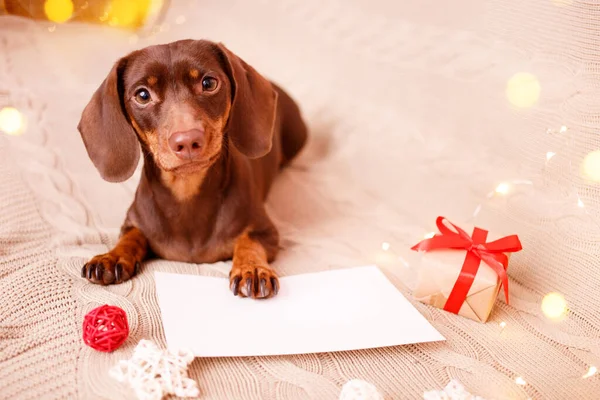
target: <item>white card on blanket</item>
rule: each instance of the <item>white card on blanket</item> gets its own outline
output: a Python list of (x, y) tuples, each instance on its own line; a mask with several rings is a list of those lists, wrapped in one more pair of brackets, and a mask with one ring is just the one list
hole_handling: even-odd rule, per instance
[(228, 279), (160, 272), (155, 273), (157, 293), (168, 347), (173, 350), (189, 349), (198, 357), (226, 357), (300, 354), (364, 349), (445, 340), (394, 286), (376, 266), (363, 267), (305, 274), (280, 278), (280, 291), (276, 297), (265, 300), (254, 300), (235, 296), (230, 292)]

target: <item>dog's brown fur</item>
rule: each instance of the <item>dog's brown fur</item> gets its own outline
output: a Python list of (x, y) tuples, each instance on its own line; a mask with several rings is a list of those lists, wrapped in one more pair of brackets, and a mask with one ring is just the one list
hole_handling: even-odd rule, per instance
[[(171, 260), (199, 263), (209, 263), (233, 258), (230, 287), (234, 294), (246, 297), (265, 298), (275, 295), (279, 287), (277, 275), (269, 266), (278, 251), (278, 232), (265, 211), (264, 201), (279, 169), (293, 159), (304, 145), (307, 137), (306, 127), (296, 104), (283, 90), (270, 82), (222, 45), (206, 41), (187, 40), (147, 48), (134, 52), (118, 61), (86, 107), (78, 127), (90, 157), (104, 179), (115, 182), (124, 181), (132, 175), (138, 163), (141, 149), (144, 159), (143, 173), (133, 202), (126, 217), (119, 242), (109, 253), (97, 256), (84, 265), (81, 276), (96, 284), (120, 283), (135, 275), (142, 261), (151, 255)], [(172, 134), (193, 129), (205, 132), (200, 156), (191, 161), (179, 159), (167, 143)], [(147, 90), (153, 100), (142, 105), (135, 96), (141, 88)], [(207, 90), (202, 83), (206, 77), (217, 79), (218, 85), (215, 90)]]

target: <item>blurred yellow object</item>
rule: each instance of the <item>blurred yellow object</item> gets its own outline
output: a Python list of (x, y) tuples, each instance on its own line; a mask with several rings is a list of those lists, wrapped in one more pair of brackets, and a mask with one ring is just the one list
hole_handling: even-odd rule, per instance
[(587, 154), (583, 162), (583, 172), (585, 176), (592, 180), (596, 182), (600, 182), (600, 150), (596, 150)]
[(63, 23), (67, 21), (72, 17), (74, 8), (72, 0), (46, 0), (44, 4), (44, 11), (48, 19), (53, 22), (59, 23)]
[(521, 108), (528, 108), (534, 106), (540, 98), (541, 86), (536, 76), (530, 73), (520, 72), (513, 75), (508, 81), (506, 89), (506, 95), (509, 101), (513, 106)]
[(39, 20), (50, 21), (56, 23), (81, 22), (107, 25), (125, 29), (135, 30), (142, 28), (148, 32), (153, 32), (162, 22), (166, 14), (166, 10), (170, 4), (170, 0), (32, 0), (0, 0), (0, 15), (6, 14)]
[(567, 305), (566, 301), (562, 295), (553, 291), (552, 293), (549, 293), (543, 298), (541, 306), (542, 311), (547, 318), (554, 320), (558, 320), (566, 314), (567, 310)]
[(24, 125), (24, 118), (20, 112), (16, 108), (10, 107), (5, 107), (0, 110), (0, 131), (1, 131), (9, 135), (18, 135), (22, 133)]
[(110, 25), (128, 28), (136, 27), (142, 25), (148, 11), (150, 4), (150, 0), (113, 0), (110, 4), (108, 12), (108, 20)]

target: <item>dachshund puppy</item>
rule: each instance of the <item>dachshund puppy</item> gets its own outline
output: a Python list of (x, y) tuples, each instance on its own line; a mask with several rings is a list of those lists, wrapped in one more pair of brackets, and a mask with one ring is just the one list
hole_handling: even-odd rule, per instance
[(104, 180), (120, 183), (132, 176), (138, 164), (141, 150), (144, 163), (143, 172), (134, 200), (127, 213), (118, 242), (110, 252), (94, 257), (82, 267), (81, 276), (93, 283), (104, 285), (124, 282), (139, 272), (142, 261), (150, 257), (194, 263), (210, 263), (233, 258), (229, 287), (234, 295), (255, 298), (268, 298), (277, 294), (279, 287), (278, 275), (269, 265), (278, 252), (278, 231), (265, 211), (264, 202), (277, 172), (295, 157), (307, 141), (307, 130), (298, 107), (288, 95), (221, 44), (204, 41), (185, 40), (163, 45), (152, 46), (132, 53), (117, 62), (83, 111), (78, 128), (90, 158)]

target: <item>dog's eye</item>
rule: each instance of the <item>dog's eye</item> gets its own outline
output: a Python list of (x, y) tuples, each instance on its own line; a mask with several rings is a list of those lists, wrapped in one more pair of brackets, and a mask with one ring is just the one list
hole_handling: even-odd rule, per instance
[(151, 99), (151, 96), (147, 89), (143, 89), (138, 89), (135, 94), (135, 98), (136, 102), (143, 105), (148, 103)]
[(216, 78), (210, 77), (206, 76), (208, 77), (204, 77), (202, 81), (202, 85), (203, 91), (207, 92), (211, 92), (217, 89), (218, 85), (218, 82)]

